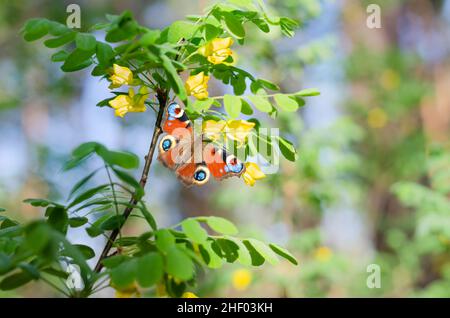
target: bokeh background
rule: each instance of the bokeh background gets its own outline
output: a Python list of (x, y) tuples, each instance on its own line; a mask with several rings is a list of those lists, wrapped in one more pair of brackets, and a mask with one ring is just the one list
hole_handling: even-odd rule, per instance
[[(241, 180), (228, 180), (219, 184), (214, 182), (200, 189), (184, 188), (171, 173), (157, 163), (153, 165), (145, 199), (160, 225), (171, 225), (188, 216), (209, 215), (226, 216), (237, 224), (243, 236), (252, 236), (286, 246), (298, 257), (300, 265), (295, 267), (286, 262), (249, 269), (228, 265), (219, 270), (202, 272), (195, 293), (201, 297), (355, 297), (359, 296), (408, 297), (450, 297), (450, 37), (450, 1), (440, 0), (377, 1), (343, 0), (269, 0), (270, 9), (301, 21), (301, 28), (291, 40), (275, 32), (264, 35), (251, 28), (246, 31), (251, 34), (245, 50), (236, 45), (240, 66), (279, 84), (287, 92), (317, 86), (323, 94), (309, 100), (299, 113), (268, 121), (262, 113), (260, 119), (270, 127), (279, 127), (300, 151), (297, 163), (282, 161), (279, 171), (249, 189)], [(88, 71), (64, 75), (50, 59), (52, 52), (40, 43), (25, 43), (18, 32), (26, 19), (40, 16), (65, 22), (67, 4), (76, 3), (81, 7), (82, 30), (103, 19), (106, 13), (118, 13), (129, 8), (141, 23), (154, 28), (161, 28), (186, 15), (200, 13), (210, 2), (189, 0), (177, 1), (88, 1), (0, 0), (0, 204), (14, 218), (24, 221), (42, 217), (42, 211), (22, 203), (23, 198), (47, 197), (64, 201), (70, 188), (84, 171), (63, 172), (61, 168), (73, 148), (84, 141), (98, 141), (114, 149), (130, 150), (143, 157), (148, 146), (154, 118), (151, 112), (126, 115), (125, 119), (115, 118), (111, 109), (95, 107), (96, 103), (108, 96), (107, 83), (91, 77)], [(0, 297), (55, 297), (55, 293), (39, 283), (33, 283), (15, 292), (0, 292)], [(368, 29), (366, 8), (373, 2), (381, 6), (382, 29)], [(381, 267), (381, 288), (369, 288), (366, 283), (370, 263)], [(91, 244), (99, 250), (104, 243), (102, 238), (91, 239), (80, 229), (69, 234), (72, 241)], [(124, 229), (129, 233), (138, 233), (145, 226), (135, 219)], [(210, 95), (230, 93), (220, 82), (213, 82)], [(96, 297), (113, 296), (113, 289), (104, 289)]]

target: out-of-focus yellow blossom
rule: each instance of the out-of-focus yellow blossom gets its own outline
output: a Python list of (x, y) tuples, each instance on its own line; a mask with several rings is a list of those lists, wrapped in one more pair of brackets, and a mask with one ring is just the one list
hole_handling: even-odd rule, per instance
[(200, 298), (197, 295), (191, 292), (185, 292), (182, 294), (182, 298)]
[(322, 247), (317, 248), (314, 253), (314, 257), (317, 261), (322, 262), (326, 262), (330, 260), (332, 256), (332, 252), (330, 248), (324, 246), (320, 246)]
[(388, 118), (386, 112), (382, 109), (378, 107), (371, 109), (368, 114), (367, 121), (369, 126), (373, 128), (382, 128), (386, 125)]
[(131, 85), (133, 81), (133, 74), (131, 70), (129, 68), (121, 66), (114, 64), (113, 67), (113, 74), (110, 76), (111, 84), (109, 87), (110, 89), (119, 87), (123, 85)]
[(200, 100), (205, 99), (208, 97), (208, 86), (209, 76), (205, 76), (204, 72), (201, 72), (197, 74), (192, 76), (191, 76), (186, 80), (185, 87), (187, 94), (195, 97)]
[(146, 108), (145, 101), (149, 95), (148, 87), (142, 86), (140, 89), (138, 94), (135, 94), (134, 90), (130, 87), (128, 95), (121, 94), (109, 102), (110, 106), (115, 109), (115, 116), (123, 117), (127, 112), (145, 112)]
[(254, 185), (256, 181), (262, 179), (266, 177), (266, 175), (264, 174), (256, 163), (247, 162), (245, 165), (246, 168), (244, 173), (243, 176), (244, 181), (247, 185), (252, 186)]
[(220, 140), (222, 136), (238, 142), (238, 146), (243, 145), (247, 137), (256, 124), (245, 120), (230, 120), (226, 121), (222, 120), (218, 121), (212, 120), (208, 120), (203, 123), (203, 131), (206, 137), (214, 141)]
[(230, 37), (225, 38), (216, 38), (199, 48), (198, 52), (202, 55), (206, 57), (208, 61), (214, 64), (220, 64), (224, 62), (227, 58), (233, 54), (233, 52), (230, 48), (233, 43), (233, 39)]
[(116, 288), (115, 297), (118, 298), (130, 298), (134, 296), (136, 297), (140, 297), (141, 296), (140, 292), (136, 283), (133, 283), (127, 287), (123, 288), (120, 288), (120, 289), (113, 286), (112, 286), (115, 290)]
[(156, 296), (159, 297), (167, 297), (167, 291), (164, 283), (158, 283), (156, 286)]
[(249, 270), (245, 269), (240, 269), (235, 271), (234, 271), (232, 275), (232, 283), (233, 287), (237, 290), (242, 291), (246, 290), (250, 284), (252, 280), (252, 274)]
[(387, 69), (382, 72), (380, 79), (380, 82), (383, 88), (389, 91), (396, 89), (400, 84), (400, 77), (398, 73), (391, 69)]

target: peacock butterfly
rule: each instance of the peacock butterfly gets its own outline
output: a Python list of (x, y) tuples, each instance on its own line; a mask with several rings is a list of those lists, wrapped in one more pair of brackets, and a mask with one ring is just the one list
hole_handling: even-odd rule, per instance
[(218, 147), (211, 142), (205, 140), (202, 134), (195, 136), (193, 131), (192, 124), (184, 110), (178, 103), (171, 103), (167, 108), (162, 129), (166, 134), (162, 138), (159, 143), (159, 153), (158, 160), (166, 167), (174, 171), (183, 184), (187, 186), (196, 185), (200, 186), (207, 183), (211, 175), (216, 179), (219, 180), (234, 176), (240, 176), (245, 170), (244, 164), (235, 156), (231, 154), (227, 154), (226, 150)]

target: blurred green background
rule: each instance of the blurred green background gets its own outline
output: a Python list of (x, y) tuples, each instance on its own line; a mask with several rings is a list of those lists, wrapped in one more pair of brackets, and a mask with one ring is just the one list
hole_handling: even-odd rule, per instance
[[(278, 127), (294, 141), (299, 152), (297, 163), (282, 161), (279, 171), (250, 188), (240, 180), (229, 180), (199, 188), (184, 188), (170, 172), (157, 163), (152, 168), (146, 200), (161, 225), (171, 225), (188, 216), (209, 215), (224, 216), (234, 221), (244, 234), (285, 245), (298, 257), (300, 264), (297, 268), (285, 262), (275, 266), (247, 269), (229, 265), (219, 270), (202, 272), (197, 289), (192, 291), (201, 297), (381, 297), (450, 297), (450, 22), (450, 1), (440, 0), (381, 1), (337, 0), (269, 0), (272, 10), (299, 20), (302, 26), (291, 40), (274, 32), (262, 35), (253, 29), (246, 30), (252, 35), (245, 49), (236, 46), (241, 67), (279, 84), (286, 93), (309, 87), (318, 87), (323, 94), (310, 100), (297, 116), (285, 115), (270, 121), (261, 116), (267, 126)], [(64, 22), (67, 16), (66, 7), (72, 3), (80, 4), (82, 30), (103, 19), (105, 14), (131, 10), (142, 24), (155, 28), (161, 28), (186, 15), (201, 13), (209, 1), (87, 1), (0, 0), (0, 205), (18, 220), (29, 220), (43, 216), (40, 211), (22, 203), (23, 198), (36, 197), (64, 198), (82, 171), (62, 172), (61, 168), (71, 150), (79, 143), (94, 140), (113, 148), (133, 151), (142, 157), (148, 145), (154, 118), (152, 113), (128, 115), (126, 119), (115, 118), (111, 110), (94, 107), (98, 101), (108, 97), (107, 83), (91, 77), (89, 71), (65, 75), (50, 60), (51, 52), (39, 43), (25, 43), (18, 32), (26, 19), (39, 16)], [(3, 297), (54, 297), (53, 292), (37, 282), (15, 292), (0, 292)], [(367, 6), (377, 2), (381, 9), (382, 29), (371, 29), (366, 26)], [(103, 238), (91, 239), (81, 229), (69, 234), (70, 240), (102, 248)], [(380, 288), (368, 288), (369, 264), (377, 264), (381, 270)], [(209, 88), (212, 96), (231, 92), (217, 81)], [(132, 219), (125, 232), (138, 233), (144, 225)], [(113, 289), (106, 289), (94, 296), (108, 297), (113, 295)]]

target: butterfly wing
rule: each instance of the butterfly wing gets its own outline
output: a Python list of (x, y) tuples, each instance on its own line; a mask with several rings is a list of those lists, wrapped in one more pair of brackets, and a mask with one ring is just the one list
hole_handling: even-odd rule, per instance
[(220, 180), (234, 176), (239, 176), (245, 171), (245, 167), (243, 163), (235, 156), (227, 153), (225, 149), (219, 148), (212, 143), (209, 143), (204, 146), (203, 152), (203, 156), (205, 164), (210, 171), (211, 174), (218, 180)]
[(168, 106), (166, 113), (166, 117), (164, 121), (162, 129), (166, 134), (161, 139), (159, 146), (159, 153), (158, 160), (163, 163), (166, 167), (172, 170), (175, 170), (181, 161), (184, 152), (183, 150), (187, 148), (192, 137), (192, 130), (191, 123), (181, 106), (176, 103), (173, 103)]
[(176, 103), (172, 103), (168, 107), (162, 129), (166, 133), (161, 140), (159, 144), (159, 153), (158, 160), (169, 169), (174, 170), (178, 177), (184, 185), (189, 186), (194, 185), (204, 185), (212, 174), (218, 181), (233, 176), (239, 176), (245, 171), (245, 167), (242, 162), (233, 155), (229, 155), (225, 150), (217, 147), (212, 143), (203, 142), (202, 137), (194, 137), (192, 126), (188, 117), (182, 108)]

